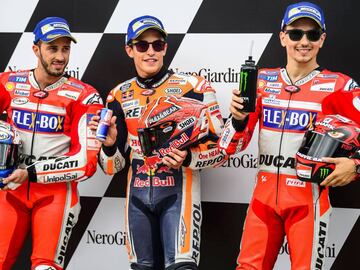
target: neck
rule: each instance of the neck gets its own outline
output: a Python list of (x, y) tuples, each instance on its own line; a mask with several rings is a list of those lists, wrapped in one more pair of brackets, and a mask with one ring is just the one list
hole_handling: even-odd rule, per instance
[(43, 70), (39, 67), (37, 67), (36, 69), (35, 67), (34, 73), (36, 80), (41, 90), (45, 89), (48, 86), (54, 83), (60, 79), (60, 77), (50, 75)]
[(303, 78), (308, 75), (308, 74), (314, 70), (319, 67), (318, 62), (317, 64), (316, 60), (309, 63), (288, 62), (286, 66), (286, 69), (289, 76), (292, 82), (295, 82)]
[(137, 77), (138, 81), (144, 84), (149, 88), (151, 88), (153, 84), (155, 84), (163, 78), (168, 71), (167, 67), (166, 66), (162, 66), (162, 67), (157, 73), (152, 76), (151, 76), (144, 78), (137, 74)]

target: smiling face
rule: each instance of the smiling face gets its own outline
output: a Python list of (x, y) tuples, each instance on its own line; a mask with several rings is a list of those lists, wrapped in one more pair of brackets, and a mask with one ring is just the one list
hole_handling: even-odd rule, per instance
[[(136, 70), (139, 76), (143, 78), (151, 78), (159, 72), (163, 65), (163, 59), (166, 53), (167, 48), (167, 44), (165, 44), (164, 50), (160, 51), (155, 51), (152, 45), (150, 45), (146, 52), (141, 52), (137, 50), (136, 46), (132, 45), (126, 45), (125, 49), (129, 57), (133, 58)], [(135, 43), (141, 41), (145, 41), (150, 43), (159, 40), (164, 40), (164, 39), (160, 32), (156, 30), (150, 29), (140, 35), (137, 39), (132, 42)]]
[(71, 39), (67, 37), (62, 37), (48, 43), (40, 42), (32, 47), (38, 59), (38, 65), (37, 69), (45, 75), (50, 77), (54, 77), (56, 78), (62, 76), (69, 61)]
[(280, 37), (281, 45), (286, 48), (288, 64), (302, 64), (317, 65), (317, 55), (319, 51), (322, 47), (326, 37), (326, 33), (322, 33), (319, 40), (315, 41), (310, 41), (307, 36), (308, 35), (303, 35), (301, 39), (298, 41), (291, 40), (289, 34), (285, 33), (288, 30), (298, 29), (304, 31), (315, 30), (319, 30), (319, 25), (313, 20), (309, 18), (302, 18), (295, 21), (289, 25), (285, 27), (284, 31), (280, 32)]

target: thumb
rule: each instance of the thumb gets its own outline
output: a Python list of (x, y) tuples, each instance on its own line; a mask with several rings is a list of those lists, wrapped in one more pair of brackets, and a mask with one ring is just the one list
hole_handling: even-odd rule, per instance
[(114, 115), (111, 119), (111, 124), (115, 124), (116, 122), (117, 117), (115, 116)]
[(329, 163), (337, 163), (337, 160), (334, 158), (326, 157), (321, 158), (322, 161)]

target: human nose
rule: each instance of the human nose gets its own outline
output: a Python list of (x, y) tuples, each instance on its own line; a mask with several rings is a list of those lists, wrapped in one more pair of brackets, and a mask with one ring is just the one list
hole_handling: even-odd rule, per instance
[(155, 51), (152, 44), (150, 43), (149, 42), (149, 47), (147, 51), (147, 54), (152, 55), (156, 54), (155, 53)]
[(58, 50), (55, 55), (55, 59), (59, 61), (64, 61), (66, 58), (66, 53), (60, 50)]
[(300, 41), (301, 44), (309, 44), (310, 42), (310, 40), (308, 38), (307, 33), (304, 33)]

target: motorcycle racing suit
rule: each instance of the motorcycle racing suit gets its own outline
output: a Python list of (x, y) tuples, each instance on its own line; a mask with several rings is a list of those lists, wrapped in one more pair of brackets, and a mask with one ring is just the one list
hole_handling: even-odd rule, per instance
[(229, 155), (244, 150), (249, 143), (256, 125), (259, 121), (259, 145), (258, 170), (256, 184), (248, 210), (243, 232), (237, 269), (272, 269), (277, 257), (285, 236), (287, 237), (292, 267), (291, 269), (322, 269), (331, 207), (328, 195), (328, 189), (321, 188), (316, 184), (301, 181), (296, 177), (295, 164), (295, 155), (300, 146), (305, 132), (315, 120), (318, 113), (322, 111), (321, 104), (323, 99), (331, 93), (343, 89), (349, 89), (355, 87), (356, 83), (344, 74), (332, 72), (325, 69), (315, 69), (305, 77), (293, 83), (287, 73), (285, 67), (275, 69), (263, 69), (259, 71), (257, 86), (258, 95), (255, 113), (250, 113), (243, 122), (230, 118), (226, 123), (220, 140), (218, 144), (221, 151)]
[(97, 110), (103, 107), (101, 99), (97, 91), (90, 86), (74, 78), (64, 75), (56, 82), (41, 90), (35, 78), (34, 70), (17, 72), (8, 72), (0, 74), (0, 110), (7, 112), (7, 121), (18, 129), (22, 142), (19, 167), (28, 169), (29, 178), (15, 190), (0, 191), (0, 221), (2, 233), (0, 235), (0, 270), (9, 270), (15, 261), (29, 230), (32, 231), (32, 269), (45, 269), (45, 265), (52, 269), (63, 269), (65, 252), (72, 228), (76, 224), (80, 208), (77, 186), (77, 181), (83, 181), (95, 173), (100, 145), (87, 125), (91, 117)]
[[(130, 146), (130, 166), (128, 174), (126, 211), (126, 227), (128, 234), (128, 251), (132, 269), (153, 269), (162, 254), (157, 254), (159, 247), (154, 246), (157, 238), (161, 239), (161, 244), (164, 254), (164, 260), (166, 269), (196, 269), (199, 262), (200, 252), (200, 229), (202, 218), (200, 194), (200, 188), (199, 169), (222, 164), (224, 156), (219, 153), (216, 143), (221, 133), (223, 122), (214, 91), (206, 80), (200, 77), (175, 74), (163, 67), (161, 71), (153, 78), (145, 80), (138, 77), (133, 78), (115, 87), (110, 93), (107, 99), (107, 107), (113, 110), (117, 118), (118, 135), (117, 140), (117, 147), (108, 148), (103, 146), (100, 152), (100, 164), (107, 174), (112, 174), (124, 168), (125, 164), (125, 145)], [(137, 132), (137, 123), (146, 104), (159, 97), (167, 95), (178, 95), (202, 101), (208, 106), (207, 117), (210, 131), (206, 141), (189, 149), (187, 157), (180, 169), (172, 169), (162, 164), (158, 155), (147, 159), (147, 165), (144, 161)]]
[(324, 114), (339, 114), (348, 118), (360, 124), (360, 88), (356, 88), (351, 91), (338, 91), (326, 97), (323, 101), (323, 110)]

